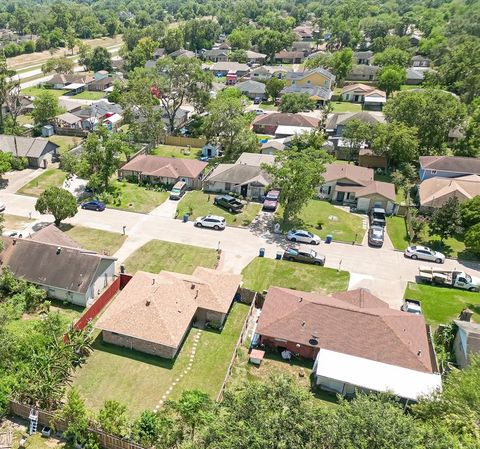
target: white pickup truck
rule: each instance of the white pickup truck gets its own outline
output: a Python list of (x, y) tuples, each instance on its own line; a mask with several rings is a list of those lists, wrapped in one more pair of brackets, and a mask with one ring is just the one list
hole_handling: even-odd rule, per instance
[(433, 284), (446, 286), (471, 291), (480, 291), (480, 279), (471, 276), (463, 271), (455, 270), (443, 270), (430, 267), (419, 267), (419, 277), (423, 282), (427, 282)]

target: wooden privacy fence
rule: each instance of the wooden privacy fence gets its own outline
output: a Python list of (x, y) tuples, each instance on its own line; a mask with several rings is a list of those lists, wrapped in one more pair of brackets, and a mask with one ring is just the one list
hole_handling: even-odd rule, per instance
[[(144, 449), (143, 447), (126, 439), (122, 438), (103, 432), (103, 431), (93, 427), (89, 427), (89, 432), (95, 435), (99, 444), (106, 449)], [(9, 410), (11, 414), (15, 415), (28, 420), (29, 418), (31, 406), (11, 400), (9, 404)], [(36, 409), (38, 412), (38, 423), (44, 426), (51, 426), (54, 419), (54, 413), (45, 411), (40, 409)], [(61, 420), (55, 420), (55, 430), (62, 432), (66, 429), (66, 423)]]
[(165, 136), (165, 144), (168, 145), (182, 146), (186, 147), (188, 146), (196, 148), (201, 148), (207, 144), (207, 140), (203, 138), (194, 138), (178, 136)]

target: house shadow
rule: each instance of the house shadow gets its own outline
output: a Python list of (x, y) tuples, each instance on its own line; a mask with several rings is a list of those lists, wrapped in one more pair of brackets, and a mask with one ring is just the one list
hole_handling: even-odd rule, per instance
[(36, 223), (32, 226), (32, 230), (36, 232), (37, 232), (46, 227), (52, 224), (51, 222), (42, 222), (44, 221)]

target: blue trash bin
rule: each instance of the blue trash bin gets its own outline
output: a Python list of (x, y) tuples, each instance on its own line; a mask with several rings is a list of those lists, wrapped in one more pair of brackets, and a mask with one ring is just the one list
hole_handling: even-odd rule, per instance
[(260, 248), (259, 253), (259, 257), (264, 257), (265, 253), (265, 248)]
[(326, 244), (330, 244), (333, 240), (333, 236), (331, 235), (327, 235), (325, 241)]
[(185, 223), (188, 222), (189, 218), (189, 215), (188, 214), (184, 214), (183, 218), (183, 222)]

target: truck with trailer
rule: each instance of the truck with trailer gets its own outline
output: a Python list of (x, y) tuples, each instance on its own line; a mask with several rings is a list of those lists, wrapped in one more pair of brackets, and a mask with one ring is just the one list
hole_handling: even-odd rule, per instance
[(431, 267), (419, 267), (419, 279), (423, 282), (441, 286), (451, 287), (471, 291), (480, 292), (480, 279), (471, 276), (465, 272), (460, 270), (450, 270), (438, 269)]

